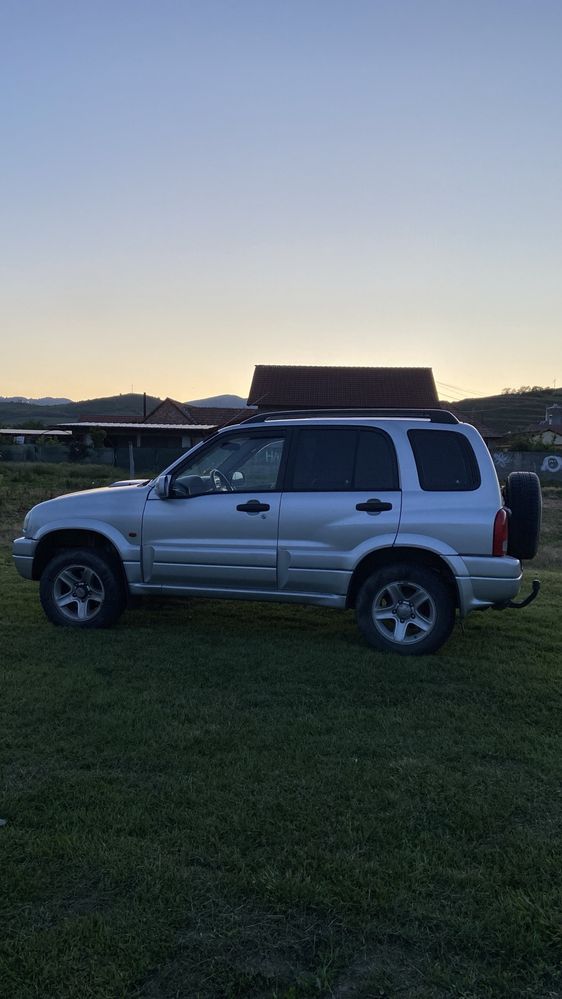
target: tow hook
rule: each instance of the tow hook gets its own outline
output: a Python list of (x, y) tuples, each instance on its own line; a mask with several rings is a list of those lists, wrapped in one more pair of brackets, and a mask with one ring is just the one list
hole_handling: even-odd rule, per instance
[(524, 599), (520, 601), (507, 601), (503, 603), (494, 604), (492, 609), (501, 610), (508, 608), (521, 609), (527, 606), (535, 600), (539, 593), (541, 586), (541, 582), (537, 579), (532, 580), (532, 589), (530, 594)]

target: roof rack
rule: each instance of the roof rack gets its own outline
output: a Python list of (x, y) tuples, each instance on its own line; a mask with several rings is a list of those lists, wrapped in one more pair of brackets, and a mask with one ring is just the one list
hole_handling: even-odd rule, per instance
[(353, 408), (343, 409), (322, 409), (294, 410), (258, 413), (243, 421), (244, 425), (248, 424), (290, 419), (325, 418), (352, 417), (401, 418), (418, 418), (425, 419), (433, 423), (446, 424), (458, 424), (459, 420), (454, 414), (446, 410), (429, 408), (425, 409), (415, 408), (407, 409), (383, 408), (379, 409)]

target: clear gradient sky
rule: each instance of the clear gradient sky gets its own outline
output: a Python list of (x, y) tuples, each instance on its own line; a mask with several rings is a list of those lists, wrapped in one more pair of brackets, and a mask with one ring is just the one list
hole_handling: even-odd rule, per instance
[(80, 398), (143, 390), (184, 400), (225, 391), (246, 395), (255, 363), (431, 365), (448, 399), (529, 384), (562, 385), (562, 4), (557, 0), (68, 0), (1, 0), (0, 104), (2, 125), (0, 235), (2, 241), (0, 395), (63, 395)]

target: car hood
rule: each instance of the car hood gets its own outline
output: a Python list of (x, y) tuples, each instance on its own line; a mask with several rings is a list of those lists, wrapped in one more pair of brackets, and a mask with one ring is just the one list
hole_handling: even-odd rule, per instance
[(141, 484), (113, 485), (65, 494), (42, 502), (33, 507), (26, 518), (25, 533), (27, 537), (35, 537), (56, 522), (56, 528), (87, 526), (90, 521), (107, 525), (111, 529), (115, 529), (121, 533), (140, 530), (140, 523), (144, 506), (151, 484), (145, 480), (141, 480)]

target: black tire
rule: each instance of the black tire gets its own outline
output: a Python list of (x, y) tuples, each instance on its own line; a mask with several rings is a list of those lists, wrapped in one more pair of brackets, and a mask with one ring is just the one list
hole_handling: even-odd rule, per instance
[(402, 655), (422, 655), (434, 653), (443, 645), (450, 635), (455, 622), (455, 602), (450, 588), (437, 573), (430, 569), (413, 565), (397, 563), (380, 569), (367, 579), (359, 591), (356, 608), (358, 626), (366, 641), (376, 649), (393, 652)]
[(510, 511), (508, 529), (508, 544), (507, 553), (512, 556), (521, 560), (528, 560), (534, 558), (538, 550), (540, 535), (542, 515), (542, 497), (539, 477), (534, 472), (512, 472), (507, 479), (504, 492), (505, 502)]
[(40, 580), (40, 598), (45, 614), (53, 624), (66, 627), (89, 628), (106, 628), (115, 623), (126, 605), (126, 592), (120, 569), (108, 557), (91, 549), (65, 549), (56, 554), (45, 567)]

